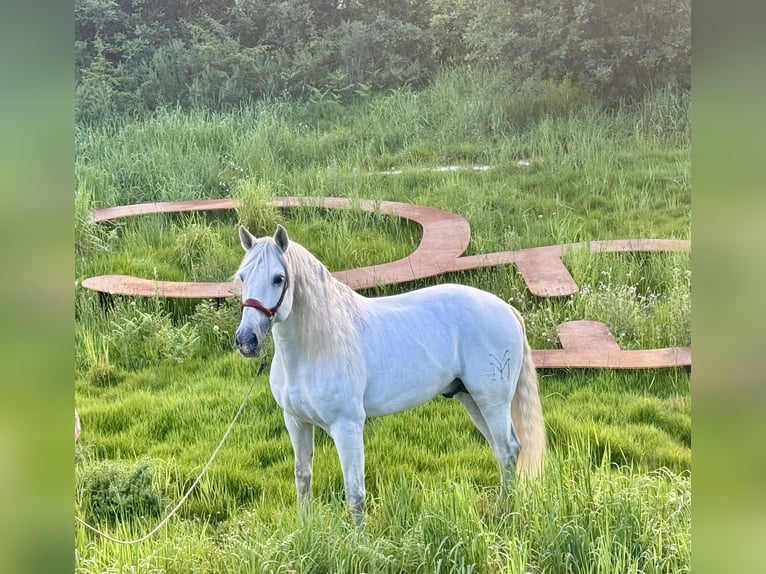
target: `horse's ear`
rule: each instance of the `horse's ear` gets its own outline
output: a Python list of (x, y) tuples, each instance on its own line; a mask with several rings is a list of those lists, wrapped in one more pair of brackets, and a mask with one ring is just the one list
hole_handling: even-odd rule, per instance
[(287, 250), (289, 242), (288, 234), (285, 228), (281, 224), (277, 224), (277, 228), (274, 237), (275, 242), (280, 248), (284, 252)]
[(242, 247), (246, 252), (256, 243), (257, 239), (248, 231), (244, 225), (240, 225), (239, 230), (239, 235)]

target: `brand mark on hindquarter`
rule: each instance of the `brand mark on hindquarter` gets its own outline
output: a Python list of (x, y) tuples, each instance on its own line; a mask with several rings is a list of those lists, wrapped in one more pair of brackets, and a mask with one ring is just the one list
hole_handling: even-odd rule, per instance
[(506, 349), (501, 358), (493, 354), (489, 354), (490, 360), (490, 373), (488, 373), (492, 378), (494, 380), (505, 380), (510, 379), (510, 364), (511, 362), (510, 349)]

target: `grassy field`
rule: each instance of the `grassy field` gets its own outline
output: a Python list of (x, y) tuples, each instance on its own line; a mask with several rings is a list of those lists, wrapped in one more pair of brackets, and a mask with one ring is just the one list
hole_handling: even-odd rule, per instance
[[(690, 238), (689, 97), (664, 89), (639, 104), (604, 113), (568, 85), (547, 85), (536, 95), (509, 93), (488, 74), (445, 75), (421, 92), (397, 92), (347, 107), (320, 100), (304, 104), (262, 103), (228, 115), (167, 110), (148, 119), (78, 127), (76, 150), (76, 274), (126, 273), (167, 280), (221, 281), (231, 276), (242, 257), (235, 228), (241, 220), (256, 234), (272, 233), (276, 221), (334, 270), (388, 261), (410, 253), (419, 240), (418, 226), (376, 213), (311, 209), (278, 210), (265, 205), (269, 196), (316, 195), (413, 202), (463, 214), (473, 227), (468, 254), (611, 238)], [(240, 420), (210, 470), (176, 518), (149, 541), (122, 547), (75, 526), (78, 572), (678, 572), (690, 569), (691, 380), (686, 368), (638, 372), (541, 370), (540, 387), (550, 446), (543, 479), (519, 483), (511, 500), (496, 502), (497, 469), (489, 449), (458, 403), (441, 397), (413, 411), (370, 421), (365, 429), (369, 518), (363, 531), (354, 530), (343, 507), (341, 471), (330, 438), (318, 431), (314, 480), (315, 505), (306, 515), (297, 516), (292, 473), (292, 453), (279, 411), (262, 374)], [(117, 298), (110, 309), (102, 308), (96, 295), (77, 286), (75, 399), (84, 428), (76, 449), (75, 513), (124, 539), (145, 534), (184, 493), (215, 448), (255, 374), (259, 362), (242, 359), (231, 347), (239, 312), (237, 301), (175, 301)], [(369, 291), (375, 296), (448, 281), (476, 285), (500, 295), (523, 311), (533, 348), (556, 348), (555, 325), (569, 319), (605, 320), (624, 349), (690, 345), (690, 275), (688, 254), (572, 254), (565, 260), (581, 291), (569, 298), (543, 299), (530, 295), (513, 267), (485, 269)], [(93, 208), (137, 202), (230, 196), (244, 200), (238, 212), (140, 217), (98, 226), (87, 222), (87, 213)], [(488, 165), (490, 170), (431, 171), (445, 165)]]

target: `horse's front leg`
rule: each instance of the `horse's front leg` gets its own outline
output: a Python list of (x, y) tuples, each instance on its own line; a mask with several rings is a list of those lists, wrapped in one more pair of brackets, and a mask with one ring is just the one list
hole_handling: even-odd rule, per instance
[(363, 427), (365, 421), (343, 421), (334, 423), (330, 429), (330, 434), (334, 441), (339, 457), (344, 480), (344, 490), (349, 509), (355, 524), (360, 527), (363, 523), (364, 516), (365, 494)]
[(311, 498), (311, 488), (314, 442), (314, 426), (298, 419), (284, 411), (284, 419), (291, 441), (294, 452), (294, 469), (298, 503), (299, 508), (305, 508)]

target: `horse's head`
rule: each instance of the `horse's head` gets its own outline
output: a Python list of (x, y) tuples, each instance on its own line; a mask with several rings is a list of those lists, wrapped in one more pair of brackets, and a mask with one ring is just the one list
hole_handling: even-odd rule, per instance
[(289, 240), (285, 228), (278, 224), (275, 236), (257, 239), (242, 225), (239, 230), (241, 243), (246, 253), (237, 273), (237, 279), (241, 282), (242, 310), (242, 317), (235, 335), (236, 346), (241, 354), (247, 357), (258, 356), (273, 322), (283, 321), (289, 316), (292, 306), (292, 292), (287, 264), (284, 255), (288, 247)]

